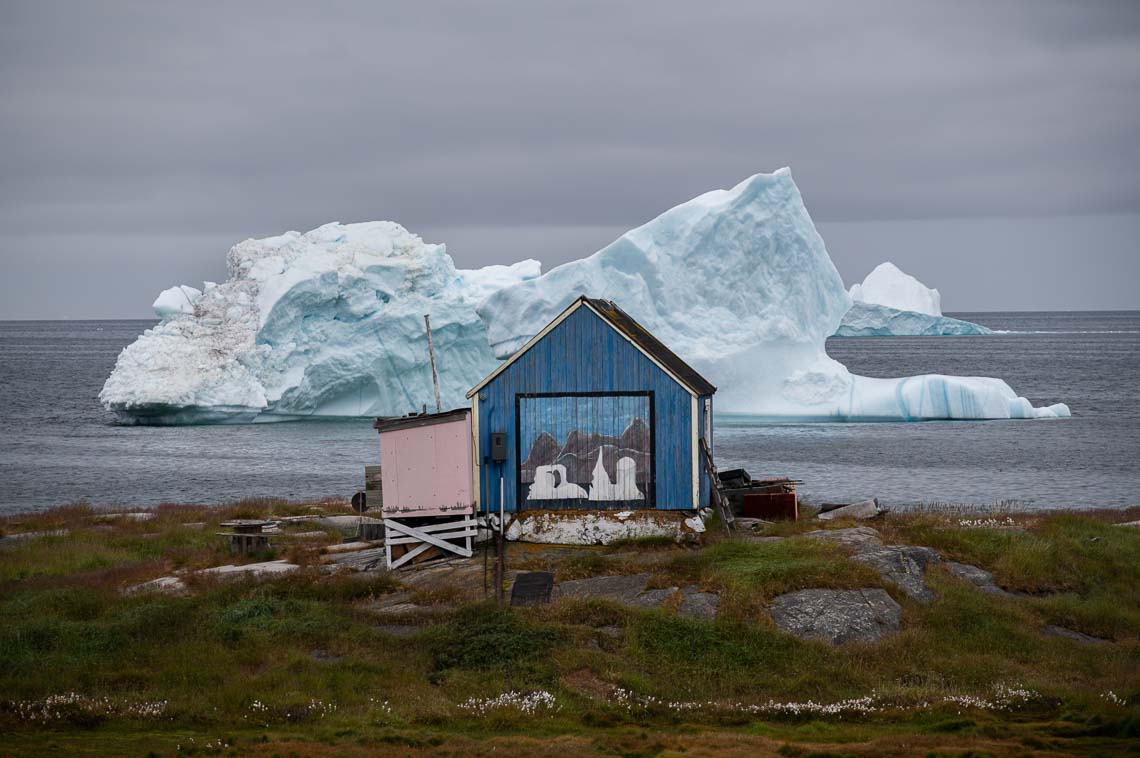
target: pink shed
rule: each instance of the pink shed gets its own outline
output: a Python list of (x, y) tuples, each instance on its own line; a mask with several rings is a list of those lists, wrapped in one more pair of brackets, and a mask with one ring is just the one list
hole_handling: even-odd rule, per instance
[(389, 518), (457, 515), (474, 512), (471, 414), (469, 408), (452, 411), (393, 419), (378, 419), (374, 425), (380, 436), (382, 496), (382, 515)]

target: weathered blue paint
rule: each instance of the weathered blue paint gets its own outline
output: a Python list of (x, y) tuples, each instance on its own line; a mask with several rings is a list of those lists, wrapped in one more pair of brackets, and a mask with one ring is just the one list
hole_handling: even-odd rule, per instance
[[(500, 475), (504, 483), (504, 510), (514, 512), (518, 509), (516, 485), (518, 474), (515, 463), (528, 453), (519, 454), (516, 433), (516, 395), (537, 393), (652, 392), (654, 399), (654, 505), (657, 509), (689, 510), (693, 508), (693, 460), (699, 453), (693, 446), (692, 395), (590, 308), (581, 306), (478, 391), (479, 503), (485, 513), (499, 510)], [(495, 432), (507, 433), (507, 460), (500, 464), (490, 460), (490, 435)], [(709, 481), (703, 465), (699, 465), (699, 500), (703, 508), (709, 501)], [(704, 436), (704, 397), (697, 401), (698, 436)]]
[[(711, 414), (706, 413), (706, 400), (711, 404), (711, 396), (706, 396), (698, 399), (698, 436), (705, 439), (706, 431), (710, 432), (707, 440), (711, 447)], [(711, 480), (704, 464), (704, 459), (698, 455), (698, 463), (700, 474), (700, 499), (701, 507), (707, 507), (710, 503), (711, 497), (710, 484)]]

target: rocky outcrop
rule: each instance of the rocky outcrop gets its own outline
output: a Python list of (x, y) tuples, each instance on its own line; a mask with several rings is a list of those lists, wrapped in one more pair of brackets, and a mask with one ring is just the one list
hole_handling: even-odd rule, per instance
[(923, 604), (928, 603), (936, 597), (926, 584), (925, 573), (928, 566), (939, 562), (939, 557), (936, 551), (930, 548), (913, 546), (892, 546), (880, 550), (863, 552), (853, 557), (852, 560), (870, 566), (885, 580), (901, 589), (910, 599)]
[(942, 564), (951, 574), (972, 584), (982, 592), (1002, 596), (1010, 596), (1014, 594), (996, 585), (994, 578), (992, 573), (973, 565), (947, 561)]
[(883, 548), (882, 535), (875, 529), (868, 527), (854, 527), (843, 529), (819, 530), (808, 532), (803, 536), (809, 539), (818, 540), (844, 547), (857, 553), (875, 551)]
[(661, 608), (671, 601), (678, 602), (677, 611), (680, 615), (696, 619), (709, 620), (715, 618), (719, 604), (719, 597), (716, 593), (702, 592), (695, 584), (682, 588), (674, 587), (647, 589), (650, 573), (632, 575), (606, 576), (564, 581), (556, 585), (552, 593), (552, 599), (568, 597), (574, 598), (607, 600), (635, 608)]
[(1074, 630), (1064, 627), (1053, 625), (1047, 625), (1042, 629), (1042, 633), (1047, 636), (1067, 639), (1084, 645), (1103, 644), (1110, 642), (1110, 640), (1096, 637)]
[(882, 588), (856, 590), (809, 589), (785, 594), (773, 599), (770, 608), (772, 618), (778, 628), (803, 640), (819, 640), (835, 645), (851, 642), (877, 642), (887, 635), (900, 629), (901, 607)]
[(700, 591), (698, 587), (691, 585), (682, 589), (682, 599), (678, 611), (679, 615), (702, 620), (711, 620), (715, 618), (719, 607), (719, 596), (714, 593)]

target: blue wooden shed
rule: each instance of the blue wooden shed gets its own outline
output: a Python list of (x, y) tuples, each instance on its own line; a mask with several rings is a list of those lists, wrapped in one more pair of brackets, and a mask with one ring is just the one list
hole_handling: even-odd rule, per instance
[(691, 511), (710, 505), (710, 479), (698, 446), (702, 437), (712, 447), (712, 397), (717, 389), (611, 301), (581, 297), (467, 394), (473, 405), (475, 491), (479, 512), (496, 513), (502, 507), (506, 512), (568, 510), (630, 510)]

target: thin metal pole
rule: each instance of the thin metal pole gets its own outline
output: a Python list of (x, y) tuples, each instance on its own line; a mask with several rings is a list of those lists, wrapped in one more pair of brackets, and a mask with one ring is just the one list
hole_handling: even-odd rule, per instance
[(500, 510), (499, 533), (496, 541), (498, 549), (496, 572), (496, 596), (499, 604), (503, 604), (504, 596), (505, 560), (505, 546), (504, 523), (505, 517), (504, 494), (504, 478), (500, 474)]
[(438, 414), (441, 412), (441, 400), (438, 377), (434, 352), (431, 328), (429, 315), (425, 313), (424, 318), (427, 335), (430, 362), (434, 389), (436, 410)]

